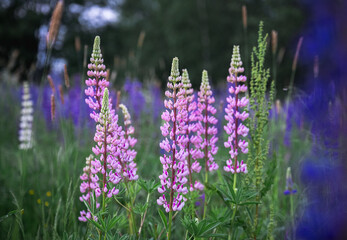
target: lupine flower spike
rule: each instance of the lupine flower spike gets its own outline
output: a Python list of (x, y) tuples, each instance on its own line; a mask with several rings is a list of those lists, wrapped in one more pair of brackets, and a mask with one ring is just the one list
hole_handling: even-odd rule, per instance
[[(184, 206), (186, 199), (184, 196), (188, 191), (187, 187), (185, 187), (186, 182), (188, 181), (186, 177), (189, 173), (186, 163), (186, 153), (185, 149), (180, 147), (185, 145), (186, 139), (186, 129), (185, 125), (186, 119), (183, 118), (186, 114), (183, 107), (184, 103), (182, 97), (183, 91), (178, 91), (182, 88), (181, 77), (178, 68), (178, 58), (173, 58), (171, 73), (167, 86), (170, 90), (166, 90), (165, 94), (168, 99), (163, 101), (166, 109), (161, 116), (164, 121), (164, 125), (160, 127), (162, 134), (165, 138), (160, 144), (160, 148), (167, 152), (159, 158), (163, 166), (163, 172), (159, 177), (162, 185), (158, 188), (158, 192), (162, 194), (157, 201), (158, 205), (161, 205), (165, 208), (166, 212), (180, 211)], [(169, 193), (170, 194), (165, 196), (165, 193)], [(171, 225), (171, 217), (169, 220)]]
[[(193, 172), (199, 173), (202, 168), (197, 160), (203, 157), (203, 153), (200, 149), (200, 145), (201, 141), (200, 142), (199, 137), (194, 134), (197, 130), (195, 122), (196, 122), (196, 117), (195, 113), (197, 106), (196, 101), (194, 101), (194, 97), (193, 90), (189, 77), (187, 69), (183, 69), (182, 74), (182, 80), (183, 88), (180, 89), (184, 92), (182, 101), (186, 104), (183, 106), (185, 109), (184, 113), (186, 113), (185, 120), (186, 118), (186, 143), (185, 148), (187, 152), (187, 165), (189, 172), (189, 181), (190, 191), (199, 190), (203, 190), (205, 186), (198, 181), (193, 182)], [(193, 159), (196, 162), (192, 163)]]
[(33, 135), (32, 131), (33, 117), (33, 103), (31, 99), (30, 90), (28, 82), (23, 82), (22, 106), (20, 122), (19, 139), (20, 144), (19, 145), (19, 149), (25, 150), (29, 149), (33, 147)]
[(199, 122), (197, 123), (198, 133), (202, 141), (200, 146), (205, 160), (205, 182), (207, 182), (207, 173), (218, 169), (219, 166), (217, 164), (214, 160), (214, 155), (218, 152), (218, 147), (215, 145), (218, 140), (217, 136), (217, 129), (215, 126), (218, 121), (213, 115), (216, 114), (216, 109), (212, 105), (215, 101), (211, 89), (208, 78), (208, 74), (205, 69), (202, 73), (202, 80), (199, 93), (198, 91), (198, 104), (197, 119)]
[[(86, 158), (86, 165), (83, 169), (83, 173), (80, 177), (80, 178), (83, 182), (80, 186), (80, 192), (85, 194), (80, 197), (81, 202), (82, 201), (86, 200), (89, 204), (90, 206), (90, 197), (94, 188), (95, 185), (96, 187), (97, 182), (95, 182), (96, 178), (92, 178), (93, 176), (91, 173), (91, 162), (93, 159), (93, 155), (91, 154), (90, 156)], [(91, 218), (91, 214), (89, 211), (87, 212), (83, 210), (83, 211), (80, 212), (81, 216), (77, 218), (81, 221), (86, 222), (87, 222), (87, 218)], [(95, 180), (94, 181), (94, 182), (91, 181)]]
[[(86, 170), (80, 179), (84, 181), (88, 181), (88, 183), (84, 182), (81, 185), (80, 189), (83, 194), (87, 191), (87, 194), (81, 196), (79, 200), (91, 203), (90, 198), (95, 195), (96, 199), (94, 199), (97, 209), (100, 205), (97, 199), (101, 194), (103, 198), (102, 205), (103, 212), (105, 209), (105, 198), (111, 198), (120, 191), (114, 186), (119, 183), (122, 178), (120, 173), (122, 168), (117, 159), (121, 151), (119, 146), (125, 142), (121, 139), (125, 132), (117, 125), (118, 119), (118, 115), (114, 115), (114, 111), (110, 111), (109, 94), (108, 89), (105, 87), (102, 102), (102, 106), (100, 114), (96, 114), (98, 117), (98, 123), (96, 127), (96, 132), (94, 138), (96, 145), (92, 149), (96, 157), (90, 163), (87, 163), (91, 174), (86, 173)], [(86, 220), (82, 217), (88, 218), (92, 215), (82, 211), (80, 220)], [(102, 178), (102, 181), (98, 179)]]
[(131, 136), (134, 132), (134, 128), (131, 124), (131, 117), (126, 106), (123, 104), (119, 104), (119, 107), (122, 111), (124, 118), (124, 130), (125, 134), (124, 135), (125, 141), (123, 146), (123, 150), (121, 152), (119, 156), (120, 161), (121, 159), (121, 164), (123, 168), (123, 176), (125, 179), (130, 181), (138, 179), (136, 163), (134, 161), (135, 158), (137, 153), (133, 148), (137, 142), (137, 139)]
[(286, 190), (283, 192), (285, 196), (286, 195), (294, 194), (298, 191), (295, 189), (294, 188), (294, 184), (292, 179), (291, 168), (289, 167), (287, 168), (286, 177)]
[(107, 74), (105, 65), (103, 64), (103, 60), (100, 48), (100, 37), (96, 35), (94, 42), (93, 51), (90, 59), (91, 63), (87, 65), (89, 70), (87, 74), (89, 78), (85, 81), (88, 87), (85, 91), (85, 93), (88, 97), (85, 101), (88, 105), (93, 111), (89, 116), (96, 122), (98, 122), (98, 114), (101, 109), (102, 99), (103, 93), (105, 88), (109, 86), (109, 82), (105, 79)]
[[(225, 109), (225, 118), (228, 122), (224, 128), (227, 134), (228, 134), (228, 138), (224, 145), (226, 148), (230, 148), (229, 154), (231, 158), (226, 161), (226, 166), (223, 167), (226, 172), (237, 173), (241, 173), (239, 172), (247, 173), (247, 165), (242, 161), (244, 160), (239, 161), (238, 158), (239, 150), (243, 153), (248, 153), (248, 143), (246, 137), (249, 131), (249, 130), (243, 123), (249, 116), (246, 107), (249, 101), (245, 96), (240, 98), (239, 94), (247, 92), (247, 86), (245, 85), (246, 77), (238, 74), (244, 72), (238, 46), (234, 46), (233, 53), (229, 70), (229, 75), (226, 80), (232, 84), (229, 89), (229, 95), (226, 100), (227, 100), (227, 106)], [(242, 135), (243, 139), (240, 139)]]

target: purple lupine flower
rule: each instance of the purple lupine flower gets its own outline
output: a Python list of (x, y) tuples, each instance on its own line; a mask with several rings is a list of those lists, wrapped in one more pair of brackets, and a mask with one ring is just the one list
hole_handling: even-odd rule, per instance
[(133, 80), (127, 79), (124, 85), (124, 89), (127, 94), (128, 94), (128, 99), (130, 110), (131, 111), (133, 115), (135, 120), (139, 119), (143, 110), (145, 106), (146, 102), (145, 98), (142, 92), (142, 83), (140, 82), (136, 79)]
[(216, 113), (216, 109), (211, 105), (215, 102), (215, 98), (213, 96), (209, 82), (207, 70), (202, 71), (202, 80), (199, 93), (198, 91), (198, 105), (195, 118), (198, 122), (196, 124), (198, 138), (200, 142), (200, 148), (204, 155), (202, 155), (205, 159), (205, 169), (206, 173), (216, 170), (220, 167), (218, 165), (214, 160), (214, 156), (218, 150), (216, 143), (218, 139), (217, 135), (218, 131), (215, 125), (217, 124), (218, 120), (214, 116)]
[(291, 168), (289, 167), (287, 168), (286, 177), (286, 190), (282, 193), (285, 195), (295, 194), (297, 191), (298, 190), (294, 189), (294, 184), (292, 179)]
[(157, 122), (161, 113), (163, 108), (161, 102), (162, 104), (162, 99), (160, 85), (159, 83), (154, 83), (153, 85), (152, 83), (150, 90), (151, 90), (152, 100), (152, 113), (154, 122)]
[[(182, 102), (184, 103), (183, 108), (185, 114), (184, 118), (186, 119), (185, 125), (186, 131), (185, 133), (186, 137), (185, 146), (183, 146), (187, 152), (187, 165), (189, 172), (189, 181), (190, 191), (197, 190), (203, 190), (205, 186), (198, 181), (193, 182), (193, 176), (192, 172), (200, 173), (201, 169), (200, 163), (196, 159), (203, 158), (203, 154), (199, 147), (201, 141), (199, 141), (200, 136), (198, 137), (194, 134), (197, 130), (195, 124), (196, 118), (195, 113), (197, 106), (196, 101), (194, 101), (194, 97), (192, 85), (189, 78), (188, 71), (185, 69), (183, 69), (182, 76), (182, 81), (183, 87), (179, 90), (185, 93), (181, 95), (183, 97)], [(191, 159), (196, 161), (192, 163)], [(195, 148), (192, 147), (195, 146)]]
[(33, 146), (33, 135), (32, 131), (33, 117), (33, 102), (31, 98), (30, 90), (28, 82), (23, 82), (22, 104), (20, 123), (19, 138), (20, 143), (19, 145), (19, 149), (24, 150), (31, 149)]
[[(111, 100), (109, 98), (109, 92), (107, 88), (109, 83), (105, 80), (106, 72), (104, 71), (105, 67), (100, 50), (100, 39), (97, 35), (95, 39), (91, 62), (88, 66), (89, 69), (88, 74), (89, 78), (86, 82), (88, 88), (85, 92), (87, 96), (86, 102), (94, 111), (90, 115), (93, 120), (97, 122), (96, 131), (94, 140), (97, 144), (91, 149), (96, 157), (90, 163), (90, 175), (86, 177), (82, 175), (81, 179), (89, 183), (83, 182), (80, 189), (82, 193), (88, 192), (80, 197), (80, 201), (86, 201), (91, 204), (90, 200), (95, 194), (96, 199), (94, 199), (97, 209), (100, 205), (97, 198), (102, 194), (102, 200), (103, 210), (105, 210), (105, 198), (111, 198), (120, 191), (114, 186), (122, 180), (122, 165), (119, 159), (125, 146), (127, 145), (124, 137), (125, 133), (118, 124), (118, 116), (112, 108)], [(84, 220), (91, 214), (85, 213), (82, 210), (80, 220)], [(99, 177), (102, 177), (102, 182)]]
[[(186, 200), (184, 196), (188, 191), (187, 187), (185, 187), (185, 183), (188, 181), (186, 177), (189, 173), (186, 163), (186, 152), (184, 147), (186, 140), (186, 129), (184, 116), (186, 115), (183, 98), (184, 91), (179, 91), (182, 87), (181, 78), (178, 68), (178, 58), (174, 58), (172, 64), (171, 74), (167, 85), (170, 90), (166, 91), (165, 94), (168, 99), (163, 100), (166, 109), (161, 116), (164, 122), (160, 129), (165, 139), (160, 144), (160, 148), (168, 152), (159, 158), (163, 166), (163, 172), (159, 177), (162, 185), (158, 188), (158, 192), (162, 194), (157, 200), (157, 204), (161, 205), (165, 208), (166, 212), (179, 211), (183, 208)], [(165, 195), (165, 192), (169, 192), (168, 199)]]
[(123, 148), (119, 156), (119, 159), (122, 166), (123, 177), (128, 180), (131, 181), (135, 181), (138, 179), (136, 162), (135, 164), (134, 160), (135, 158), (137, 153), (133, 148), (137, 142), (137, 139), (131, 136), (134, 132), (135, 130), (133, 126), (131, 126), (131, 117), (126, 106), (124, 104), (120, 104), (119, 107), (122, 111), (124, 118), (124, 135), (125, 143), (122, 148)]
[(237, 161), (238, 153), (239, 148), (242, 153), (248, 153), (248, 144), (247, 140), (241, 139), (241, 135), (244, 139), (247, 135), (249, 130), (243, 123), (249, 116), (245, 108), (241, 114), (240, 112), (247, 106), (249, 101), (246, 96), (240, 98), (238, 93), (244, 93), (247, 91), (247, 87), (244, 83), (246, 80), (246, 76), (240, 75), (239, 77), (238, 74), (244, 72), (238, 46), (234, 46), (233, 53), (230, 65), (229, 72), (229, 76), (227, 77), (227, 81), (233, 84), (229, 89), (229, 95), (226, 100), (228, 103), (225, 109), (225, 118), (228, 122), (224, 129), (228, 135), (228, 139), (224, 144), (225, 147), (230, 149), (229, 153), (231, 158), (226, 161), (227, 166), (224, 166), (224, 170), (227, 172), (236, 173), (242, 172), (247, 173), (247, 165), (242, 161)]
[(100, 37), (96, 35), (94, 42), (93, 51), (90, 59), (91, 63), (87, 65), (89, 70), (88, 70), (87, 74), (89, 78), (85, 82), (88, 87), (85, 91), (85, 93), (88, 97), (85, 101), (93, 111), (89, 116), (96, 122), (98, 122), (98, 117), (99, 117), (97, 113), (101, 110), (102, 99), (103, 93), (105, 88), (109, 86), (109, 82), (106, 79), (107, 72), (105, 71), (106, 67), (103, 63), (103, 60), (100, 48)]
[[(124, 137), (124, 132), (121, 127), (117, 125), (118, 119), (118, 115), (116, 115), (114, 110), (110, 110), (109, 92), (107, 88), (105, 88), (102, 103), (102, 107), (100, 113), (94, 113), (98, 123), (96, 127), (96, 132), (94, 137), (95, 145), (92, 150), (96, 157), (87, 159), (87, 166), (84, 170), (84, 173), (81, 177), (82, 183), (80, 187), (80, 191), (85, 194), (80, 197), (80, 201), (86, 201), (91, 205), (91, 198), (95, 195), (96, 199), (94, 199), (97, 209), (99, 206), (98, 197), (102, 195), (104, 200), (105, 197), (110, 198), (118, 194), (119, 190), (114, 186), (122, 180), (121, 173), (122, 167), (117, 158), (121, 152), (121, 148), (119, 147), (125, 144)], [(87, 219), (84, 219), (91, 215), (82, 211), (79, 219), (83, 221)]]

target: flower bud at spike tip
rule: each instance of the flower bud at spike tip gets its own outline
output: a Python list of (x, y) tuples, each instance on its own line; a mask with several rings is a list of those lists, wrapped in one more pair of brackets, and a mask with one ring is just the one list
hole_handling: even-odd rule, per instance
[(191, 88), (192, 85), (191, 85), (187, 69), (183, 69), (182, 72), (182, 79), (183, 87), (186, 89)]
[(97, 59), (101, 58), (100, 40), (100, 37), (98, 36), (96, 36), (94, 40), (93, 50), (92, 54), (92, 58)]
[(202, 86), (205, 90), (209, 90), (210, 88), (208, 80), (208, 72), (205, 70), (203, 70), (202, 75)]
[(101, 112), (103, 117), (104, 115), (104, 120), (106, 121), (107, 117), (108, 119), (109, 109), (109, 93), (108, 88), (105, 88), (103, 96), (102, 105), (102, 107)]
[(177, 57), (173, 58), (171, 70), (171, 77), (175, 78), (174, 79), (170, 80), (175, 82), (177, 81), (176, 78), (179, 77), (180, 73), (179, 72), (179, 60)]

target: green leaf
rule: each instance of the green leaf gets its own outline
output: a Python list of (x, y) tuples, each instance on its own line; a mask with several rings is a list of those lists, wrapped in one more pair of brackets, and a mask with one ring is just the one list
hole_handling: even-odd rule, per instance
[(158, 209), (158, 212), (162, 221), (164, 225), (165, 229), (167, 229), (167, 219), (164, 213), (161, 209)]
[(110, 231), (121, 218), (121, 216), (114, 216), (109, 222), (107, 227), (107, 231)]
[(5, 215), (0, 217), (0, 222), (1, 222), (12, 215), (16, 214), (17, 212), (21, 212), (25, 210), (23, 209), (21, 210), (15, 210), (11, 211)]
[(88, 218), (86, 219), (91, 223), (98, 229), (104, 232), (105, 232), (105, 229), (99, 224), (93, 220)]

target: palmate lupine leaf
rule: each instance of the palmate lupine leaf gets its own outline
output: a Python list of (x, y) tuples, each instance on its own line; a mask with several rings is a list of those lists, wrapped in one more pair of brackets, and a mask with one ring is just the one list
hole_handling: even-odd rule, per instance
[(140, 179), (139, 178), (138, 183), (141, 187), (143, 189), (148, 193), (152, 193), (160, 186), (160, 182), (158, 181), (153, 180), (149, 181), (143, 180), (144, 179)]
[(167, 228), (167, 219), (163, 211), (159, 208), (158, 211), (160, 217), (165, 228), (166, 230)]
[[(224, 184), (216, 188), (217, 189), (217, 193), (222, 199), (226, 204), (229, 207), (230, 203), (235, 204), (240, 206), (245, 205), (257, 204), (259, 202), (251, 200), (259, 193), (253, 190), (247, 190), (243, 187), (241, 187), (234, 191), (231, 181), (225, 181), (224, 179)], [(226, 186), (226, 188), (222, 187)]]
[(218, 221), (210, 221), (206, 219), (202, 220), (203, 221), (198, 222), (187, 217), (186, 217), (181, 220), (183, 224), (188, 231), (193, 237), (197, 238), (201, 238), (216, 237), (223, 238), (227, 236), (226, 234), (216, 233), (213, 231), (218, 227), (225, 223)]

